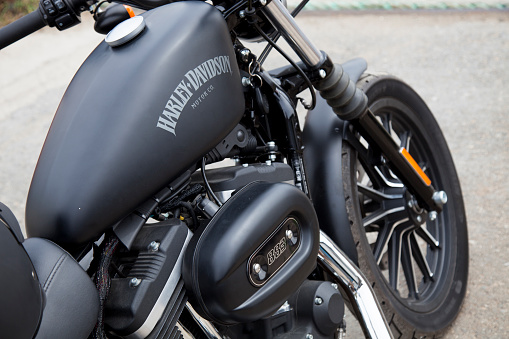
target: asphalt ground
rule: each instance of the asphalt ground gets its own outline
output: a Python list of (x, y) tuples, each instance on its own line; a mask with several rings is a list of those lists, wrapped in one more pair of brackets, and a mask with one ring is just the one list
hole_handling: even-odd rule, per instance
[[(509, 183), (505, 173), (509, 159), (509, 15), (509, 11), (409, 11), (361, 12), (305, 12), (298, 19), (301, 27), (320, 49), (326, 50), (333, 60), (341, 62), (361, 55), (369, 61), (369, 71), (386, 72), (399, 76), (416, 89), (430, 106), (443, 130), (454, 158), (463, 188), (469, 228), (470, 262), (470, 275), (466, 299), (460, 314), (453, 326), (446, 334), (445, 338), (505, 338), (509, 336)], [(85, 58), (103, 38), (93, 31), (93, 21), (86, 15), (83, 24), (64, 32), (47, 28), (0, 52), (0, 201), (10, 206), (23, 225), (24, 219), (24, 205), (33, 171), (53, 115), (68, 83)], [(356, 338), (362, 335), (354, 321), (349, 316), (347, 338)], [(273, 58), (273, 65), (284, 64), (281, 58)]]

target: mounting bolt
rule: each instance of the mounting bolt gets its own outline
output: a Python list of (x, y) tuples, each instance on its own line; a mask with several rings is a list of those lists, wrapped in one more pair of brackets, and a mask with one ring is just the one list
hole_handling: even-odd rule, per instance
[(436, 211), (431, 211), (429, 214), (429, 219), (432, 221), (436, 220), (437, 216), (438, 215)]
[(148, 246), (149, 247), (147, 247), (149, 251), (153, 252), (157, 252), (159, 250), (160, 244), (160, 243), (156, 241), (152, 241)]
[(325, 78), (327, 74), (325, 70), (324, 69), (320, 69), (319, 72), (319, 74), (320, 78), (324, 79)]
[(433, 201), (438, 205), (442, 206), (446, 204), (448, 200), (447, 195), (444, 191), (438, 191), (434, 193), (432, 197)]
[(331, 283), (331, 286), (335, 289), (337, 290), (338, 289), (338, 285), (335, 283)]
[(130, 287), (134, 288), (140, 285), (140, 284), (142, 280), (135, 277), (130, 280), (129, 285)]
[(261, 265), (259, 263), (255, 263), (254, 265), (253, 263), (253, 270), (255, 274), (256, 274), (260, 273), (261, 269)]
[(422, 222), (422, 218), (419, 214), (416, 218), (416, 219), (420, 224)]
[(316, 297), (315, 300), (315, 304), (317, 305), (321, 305), (323, 303), (323, 299), (320, 297)]
[(309, 334), (306, 334), (306, 339), (313, 339), (313, 335), (311, 333), (307, 333)]
[(241, 59), (244, 63), (248, 63), (250, 55), (251, 55), (251, 51), (249, 49), (245, 48), (240, 51)]
[(288, 240), (291, 240), (293, 238), (293, 234), (292, 230), (288, 229), (286, 232), (286, 236)]
[(245, 87), (251, 86), (251, 82), (249, 78), (247, 77), (243, 77), (242, 80), (242, 85)]
[(244, 18), (246, 15), (245, 10), (241, 10), (239, 13), (240, 18)]
[(265, 0), (260, 0), (260, 4), (263, 6), (265, 6), (267, 3), (267, 1)]

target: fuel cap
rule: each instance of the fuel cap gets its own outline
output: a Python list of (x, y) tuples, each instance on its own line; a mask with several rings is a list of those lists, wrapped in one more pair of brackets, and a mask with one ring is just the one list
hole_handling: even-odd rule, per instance
[(120, 23), (111, 30), (105, 38), (105, 42), (109, 44), (112, 47), (116, 47), (124, 44), (130, 41), (140, 34), (144, 29), (146, 25), (143, 16), (135, 16)]

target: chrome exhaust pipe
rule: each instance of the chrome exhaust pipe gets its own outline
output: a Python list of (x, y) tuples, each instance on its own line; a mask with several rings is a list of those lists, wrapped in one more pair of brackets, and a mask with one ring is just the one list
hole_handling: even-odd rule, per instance
[(366, 338), (388, 339), (393, 338), (392, 333), (377, 300), (373, 290), (361, 271), (323, 231), (320, 231), (320, 246), (318, 256), (318, 262), (324, 269), (334, 277), (336, 281), (348, 298), (353, 308), (357, 318), (365, 334)]

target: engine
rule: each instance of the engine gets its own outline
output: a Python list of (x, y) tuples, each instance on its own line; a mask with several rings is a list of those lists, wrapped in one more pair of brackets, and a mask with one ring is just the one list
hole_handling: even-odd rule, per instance
[(172, 333), (180, 336), (178, 319), (186, 316), (182, 313), (188, 297), (200, 315), (219, 324), (233, 324), (251, 322), (273, 314), (297, 291), (315, 267), (318, 248), (318, 222), (312, 204), (305, 194), (296, 187), (284, 182), (293, 181), (293, 171), (288, 165), (276, 162), (269, 164), (258, 164), (207, 170), (208, 180), (214, 191), (227, 201), (212, 215), (192, 216), (206, 196), (200, 189), (203, 179), (197, 173), (169, 198), (159, 204), (158, 208), (151, 213), (153, 217), (162, 221), (145, 224), (127, 249), (123, 248), (115, 256), (110, 293), (105, 310), (105, 329), (114, 335), (138, 338), (165, 338)]

